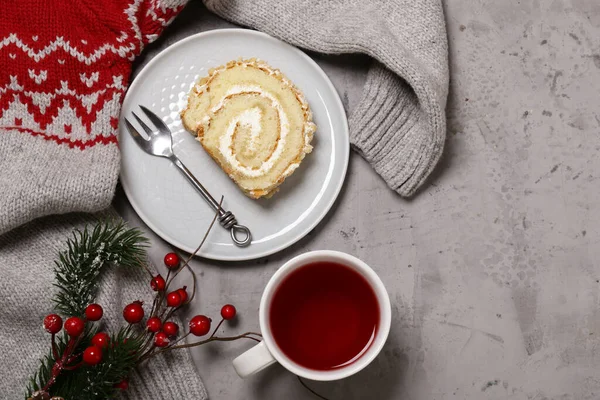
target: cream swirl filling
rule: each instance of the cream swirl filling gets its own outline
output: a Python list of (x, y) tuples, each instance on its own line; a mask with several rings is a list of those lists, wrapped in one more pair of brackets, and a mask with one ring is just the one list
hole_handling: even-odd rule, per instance
[(280, 124), (280, 135), (275, 149), (269, 158), (261, 164), (260, 168), (252, 168), (242, 165), (233, 153), (232, 147), (234, 134), (237, 126), (247, 126), (250, 130), (250, 142), (249, 146), (253, 149), (262, 129), (260, 124), (261, 120), (261, 114), (260, 109), (256, 108), (245, 110), (230, 121), (224, 135), (220, 137), (219, 144), (219, 150), (229, 163), (234, 170), (250, 177), (259, 177), (270, 171), (281, 156), (285, 149), (286, 142), (286, 138), (289, 132), (289, 122), (286, 114), (278, 100), (271, 94), (265, 91), (260, 86), (248, 86), (236, 85), (229, 89), (218, 104), (211, 109), (211, 113), (215, 113), (225, 106), (227, 99), (231, 96), (251, 92), (255, 92), (271, 101), (272, 106), (278, 113)]

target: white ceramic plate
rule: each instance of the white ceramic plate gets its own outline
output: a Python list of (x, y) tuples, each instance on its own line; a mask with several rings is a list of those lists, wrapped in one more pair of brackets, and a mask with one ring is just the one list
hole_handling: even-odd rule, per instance
[[(153, 231), (173, 245), (188, 252), (194, 252), (215, 213), (169, 160), (145, 154), (131, 138), (122, 121), (141, 104), (151, 109), (163, 119), (173, 132), (173, 151), (217, 200), (224, 196), (223, 208), (233, 212), (240, 223), (249, 227), (253, 236), (251, 246), (239, 248), (232, 244), (229, 232), (216, 223), (199, 255), (207, 258), (219, 260), (247, 260), (269, 255), (290, 246), (311, 231), (327, 213), (340, 191), (346, 172), (349, 155), (349, 139), (347, 122), (341, 101), (331, 82), (317, 64), (301, 51), (265, 34), (244, 29), (226, 29), (206, 32), (191, 36), (169, 47), (149, 62), (132, 83), (125, 97), (121, 115), (120, 144), (122, 154), (121, 181), (126, 194), (135, 211)], [(241, 57), (248, 58), (257, 57), (282, 70), (304, 93), (311, 107), (318, 128), (314, 138), (314, 151), (305, 158), (298, 170), (281, 185), (280, 191), (270, 199), (253, 200), (245, 196), (203, 149), (201, 145), (182, 126), (179, 114), (186, 104), (187, 94), (199, 76), (205, 76), (209, 69)]]

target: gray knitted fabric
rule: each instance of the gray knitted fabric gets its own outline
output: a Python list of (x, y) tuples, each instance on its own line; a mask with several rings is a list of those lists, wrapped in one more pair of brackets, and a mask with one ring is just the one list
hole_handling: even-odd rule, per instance
[[(133, 60), (147, 44), (156, 39), (187, 0), (75, 0), (58, 4), (41, 0), (24, 0), (17, 2), (3, 2), (0, 23), (0, 226), (0, 341), (2, 348), (0, 371), (0, 399), (23, 399), (28, 378), (39, 368), (39, 359), (49, 353), (50, 337), (42, 328), (43, 317), (52, 311), (54, 261), (74, 229), (94, 220), (91, 216), (41, 217), (78, 211), (96, 211), (108, 208), (113, 197), (119, 170), (119, 152), (116, 136), (120, 106)], [(133, 399), (206, 399), (207, 395), (188, 351), (184, 350), (154, 359), (130, 378), (130, 387), (125, 395)], [(108, 270), (98, 300), (104, 307), (106, 315), (102, 320), (109, 324), (122, 323), (122, 307), (138, 299), (149, 303), (152, 295), (148, 276), (141, 271)]]
[[(59, 251), (66, 249), (66, 240), (74, 230), (97, 220), (94, 216), (70, 214), (59, 218), (47, 217), (25, 225), (0, 236), (0, 254), (2, 277), (0, 281), (0, 337), (2, 341), (2, 365), (0, 369), (0, 399), (24, 399), (25, 388), (31, 374), (38, 369), (41, 357), (47, 354), (50, 349), (50, 335), (44, 331), (42, 324), (44, 316), (53, 311), (51, 299), (55, 291), (54, 286), (53, 262)], [(188, 350), (178, 350), (150, 360), (131, 377), (129, 388), (123, 397), (129, 399), (206, 399), (207, 395)], [(125, 305), (138, 299), (150, 305), (153, 293), (150, 289), (148, 275), (142, 270), (128, 270), (116, 268), (108, 268), (103, 278), (97, 302), (103, 306), (105, 314), (102, 320), (111, 329), (122, 323), (122, 310)], [(107, 218), (106, 214), (97, 217)]]
[(344, 0), (330, 1), (292, 0), (203, 0), (210, 10), (230, 21), (260, 30), (299, 47), (323, 53), (335, 54), (348, 53), (365, 53), (376, 60), (370, 69), (361, 102), (350, 114), (349, 123), (352, 144), (383, 178), (392, 189), (404, 196), (410, 196), (423, 184), (442, 154), (445, 137), (445, 107), (447, 98), (449, 77), (447, 54), (447, 40), (441, 0)]
[[(52, 128), (44, 129), (30, 112), (49, 99), (41, 92), (28, 107), (22, 103), (44, 78), (37, 69), (22, 76), (10, 76), (11, 81), (0, 82), (0, 95), (11, 96), (10, 108), (0, 110), (0, 251), (0, 340), (3, 350), (0, 372), (0, 397), (10, 399), (21, 398), (28, 378), (38, 368), (39, 358), (49, 350), (49, 338), (42, 328), (42, 318), (52, 311), (53, 279), (53, 261), (73, 229), (94, 220), (92, 216), (70, 215), (59, 217), (45, 216), (80, 211), (92, 212), (105, 209), (113, 197), (119, 166), (115, 121), (126, 78), (113, 71), (114, 76), (101, 74), (100, 79), (108, 79), (107, 88), (117, 93), (96, 115), (96, 123), (86, 128), (79, 124), (77, 113), (68, 108), (76, 103), (64, 103), (64, 115), (45, 123)], [(209, 9), (232, 22), (258, 29), (300, 47), (324, 53), (364, 53), (374, 58), (360, 103), (351, 113), (349, 120), (352, 144), (395, 191), (404, 196), (411, 196), (429, 175), (442, 153), (445, 135), (444, 111), (448, 88), (447, 42), (441, 0), (314, 1), (304, 0), (204, 0)], [(133, 399), (206, 399), (206, 393), (188, 352), (180, 351), (171, 356), (158, 358), (132, 377), (127, 396)], [(171, 18), (171, 11), (187, 0), (144, 0), (132, 2), (111, 0), (110, 4), (125, 4), (129, 22), (135, 24), (145, 19), (143, 36), (137, 27), (118, 40), (131, 40), (131, 47), (121, 46), (116, 54), (127, 60), (133, 59), (142, 46), (134, 41), (151, 42)], [(105, 306), (106, 321), (120, 321), (122, 306), (136, 299), (149, 300), (146, 275), (111, 269), (105, 278), (98, 301)], [(95, 145), (69, 146), (76, 137), (94, 141)], [(9, 59), (21, 63), (23, 50), (13, 49)], [(81, 82), (90, 87), (95, 84), (91, 74), (81, 74)], [(61, 85), (52, 88), (54, 94), (67, 92), (61, 79), (53, 79)], [(104, 27), (106, 37), (117, 37), (114, 27)], [(61, 56), (56, 62), (68, 65), (73, 59)], [(89, 1), (85, 12), (92, 10), (95, 2)], [(90, 102), (94, 97), (75, 97)]]
[(58, 145), (41, 137), (29, 137), (20, 132), (3, 130), (0, 126), (0, 194), (0, 234), (42, 216), (78, 211), (89, 212), (105, 209), (109, 206), (113, 196), (119, 169), (119, 152), (117, 146), (95, 146), (84, 151), (70, 148), (66, 145)]

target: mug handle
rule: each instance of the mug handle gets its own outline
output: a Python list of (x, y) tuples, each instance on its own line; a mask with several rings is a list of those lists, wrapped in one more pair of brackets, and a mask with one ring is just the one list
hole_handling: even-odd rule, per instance
[(233, 360), (233, 366), (238, 375), (242, 378), (245, 378), (253, 374), (262, 370), (276, 362), (263, 340), (258, 344), (245, 352)]

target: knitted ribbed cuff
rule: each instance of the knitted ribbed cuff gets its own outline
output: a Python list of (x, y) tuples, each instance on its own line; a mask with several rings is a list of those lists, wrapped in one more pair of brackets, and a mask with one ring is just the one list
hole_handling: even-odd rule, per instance
[(31, 220), (48, 215), (79, 211), (92, 212), (107, 208), (112, 200), (118, 177), (119, 165), (119, 152), (116, 143), (99, 143), (83, 149), (69, 147), (68, 143), (57, 143), (52, 140), (48, 140), (42, 135), (36, 136), (26, 131), (0, 128), (0, 214), (0, 234), (8, 231)]
[(134, 372), (130, 377), (129, 389), (123, 393), (122, 399), (157, 399), (206, 400), (208, 396), (196, 369), (188, 349), (178, 349), (155, 357), (149, 360)]
[(426, 179), (442, 154), (445, 136), (442, 131), (432, 130), (414, 92), (406, 82), (379, 63), (374, 61), (368, 75), (361, 100), (349, 119), (351, 142), (355, 149), (368, 161), (387, 183), (389, 187), (403, 196), (411, 196)]

